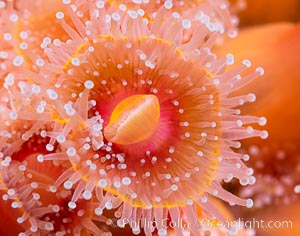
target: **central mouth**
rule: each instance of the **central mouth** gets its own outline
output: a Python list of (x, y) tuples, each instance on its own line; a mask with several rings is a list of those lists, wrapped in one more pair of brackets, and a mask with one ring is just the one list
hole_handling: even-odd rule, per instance
[(108, 124), (104, 130), (104, 135), (107, 140), (113, 143), (122, 145), (126, 145), (133, 144), (146, 140), (151, 137), (156, 130), (157, 129), (160, 117), (160, 106), (158, 98), (154, 95), (148, 94), (149, 95), (141, 94), (129, 96), (117, 104), (112, 113)]

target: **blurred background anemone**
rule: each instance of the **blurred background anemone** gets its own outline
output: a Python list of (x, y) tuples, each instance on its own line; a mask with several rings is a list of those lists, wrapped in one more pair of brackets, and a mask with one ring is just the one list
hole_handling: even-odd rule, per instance
[(239, 29), (239, 34), (237, 38), (228, 40), (226, 39), (223, 46), (216, 49), (219, 55), (224, 55), (225, 51), (232, 51), (237, 61), (247, 57), (255, 65), (260, 64), (265, 70), (264, 79), (258, 80), (244, 88), (241, 93), (256, 90), (257, 101), (254, 105), (249, 104), (242, 108), (243, 112), (256, 111), (258, 115), (264, 115), (268, 121), (266, 128), (269, 132), (268, 140), (247, 140), (242, 146), (249, 151), (251, 158), (248, 163), (254, 170), (257, 183), (253, 186), (242, 189), (233, 184), (226, 187), (246, 198), (252, 195), (254, 202), (254, 208), (246, 211), (238, 207), (234, 209), (235, 217), (243, 217), (250, 220), (254, 218), (269, 221), (281, 221), (288, 220), (293, 222), (293, 229), (281, 228), (277, 229), (263, 228), (257, 228), (256, 233), (263, 236), (284, 235), (300, 235), (300, 229), (298, 213), (300, 206), (299, 194), (300, 174), (300, 128), (299, 124), (300, 114), (300, 101), (298, 97), (299, 92), (300, 76), (299, 68), (300, 64), (300, 1), (296, 0), (281, 1), (277, 0), (248, 0), (246, 8), (239, 13), (240, 22)]

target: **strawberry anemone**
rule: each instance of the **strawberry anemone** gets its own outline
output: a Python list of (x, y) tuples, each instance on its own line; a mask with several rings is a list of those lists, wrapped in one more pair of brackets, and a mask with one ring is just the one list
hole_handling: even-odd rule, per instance
[[(21, 162), (12, 160), (9, 165), (5, 165), (2, 161), (0, 171), (0, 191), (2, 196), (2, 200), (0, 204), (1, 209), (11, 212), (6, 217), (8, 224), (13, 224), (16, 229), (19, 236), (30, 235), (90, 235), (90, 233), (97, 235), (111, 235), (106, 233), (94, 224), (94, 222), (102, 222), (103, 225), (108, 220), (103, 216), (98, 216), (94, 214), (94, 200), (87, 201), (81, 198), (78, 202), (76, 210), (68, 207), (68, 202), (72, 195), (73, 190), (67, 190), (62, 187), (58, 188), (54, 187), (54, 182), (61, 172), (63, 168), (56, 166), (50, 162), (46, 162), (37, 164), (35, 155), (27, 156), (26, 161)], [(8, 231), (0, 231), (3, 233)]]
[(300, 180), (299, 176), (300, 170), (300, 157), (297, 153), (298, 147), (294, 144), (277, 145), (273, 144), (268, 146), (251, 145), (247, 150), (252, 157), (249, 163), (255, 170), (257, 180), (255, 185), (247, 187), (243, 189), (239, 189), (239, 195), (243, 197), (249, 197), (253, 198), (255, 203), (254, 206), (258, 208), (262, 208), (266, 206), (270, 206), (291, 205), (299, 199), (300, 185), (299, 186)]
[(167, 9), (172, 9), (172, 12), (166, 12), (165, 15), (171, 15), (170, 13), (180, 14), (183, 16), (188, 17), (191, 11), (196, 15), (203, 15), (215, 24), (218, 25), (224, 29), (228, 35), (234, 37), (236, 34), (236, 27), (238, 22), (238, 18), (231, 14), (234, 13), (240, 9), (242, 5), (241, 0), (238, 0), (237, 3), (233, 4), (226, 0), (210, 0), (212, 1), (196, 0), (186, 1), (178, 0), (172, 1), (168, 0), (150, 1), (128, 0), (124, 1), (116, 0), (106, 0), (102, 1), (98, 1), (98, 5), (104, 4), (108, 10), (111, 5), (114, 8), (119, 8), (125, 11), (137, 11), (143, 14), (143, 16), (151, 22), (152, 22), (159, 9), (163, 6)]
[[(242, 116), (238, 107), (247, 102), (255, 102), (255, 94), (249, 94), (236, 97), (229, 95), (264, 73), (262, 68), (257, 68), (254, 72), (241, 76), (242, 72), (252, 65), (247, 59), (233, 70), (226, 71), (227, 66), (232, 65), (235, 59), (229, 53), (226, 58), (218, 58), (209, 50), (221, 34), (222, 29), (207, 20), (203, 21), (192, 15), (187, 19), (176, 14), (167, 19), (158, 16), (170, 10), (162, 6), (151, 24), (133, 10), (125, 12), (118, 8), (108, 11), (99, 2), (90, 4), (90, 20), (81, 24), (76, 15), (71, 15), (78, 24), (76, 30), (66, 23), (62, 11), (55, 14), (71, 38), (67, 43), (57, 43), (46, 49), (50, 63), (46, 70), (55, 80), (46, 93), (53, 103), (52, 117), (57, 123), (55, 132), (47, 132), (51, 143), (59, 142), (62, 150), (57, 153), (40, 156), (40, 161), (65, 160), (71, 162), (71, 167), (63, 172), (57, 179), (54, 186), (74, 190), (68, 205), (70, 209), (77, 209), (79, 200), (83, 198), (88, 200), (96, 195), (98, 205), (93, 209), (96, 215), (102, 215), (104, 209), (115, 209), (119, 227), (124, 227), (124, 220), (136, 222), (143, 218), (147, 220), (155, 219), (159, 222), (168, 215), (174, 220), (178, 219), (183, 211), (189, 221), (194, 222), (198, 220), (196, 210), (199, 206), (208, 217), (220, 217), (217, 207), (209, 201), (208, 195), (213, 195), (230, 203), (250, 207), (254, 204), (251, 199), (242, 199), (224, 190), (221, 185), (222, 181), (230, 181), (236, 177), (242, 185), (254, 184), (253, 171), (242, 162), (250, 157), (246, 154), (235, 153), (232, 149), (241, 147), (237, 140), (256, 136), (266, 138), (268, 132), (255, 129), (248, 125), (252, 123), (265, 124), (266, 119), (248, 115)], [(166, 235), (167, 231), (161, 223), (157, 227), (158, 235)], [(145, 235), (151, 235), (152, 227), (144, 227)], [(140, 232), (140, 226), (135, 227), (130, 224), (134, 233)], [(187, 42), (183, 36), (190, 31), (190, 38)], [(199, 229), (193, 229), (195, 235), (199, 234)], [(179, 236), (182, 229), (176, 229)]]
[[(42, 129), (44, 124), (53, 120), (48, 112), (43, 113), (43, 117), (39, 116), (40, 112), (47, 110), (49, 98), (36, 98), (36, 93), (40, 90), (40, 86), (46, 87), (48, 83), (39, 81), (37, 86), (34, 82), (39, 78), (33, 73), (25, 69), (28, 69), (40, 72), (40, 67), (46, 65), (46, 57), (43, 50), (52, 39), (61, 40), (67, 40), (68, 35), (59, 24), (55, 14), (59, 9), (64, 9), (65, 4), (59, 0), (53, 1), (50, 7), (43, 1), (36, 1), (27, 0), (23, 1), (0, 1), (0, 79), (0, 118), (4, 121), (0, 126), (0, 151), (9, 156), (20, 149), (24, 142), (33, 134), (37, 131)], [(73, 6), (77, 11), (72, 13), (83, 17), (84, 7), (82, 1), (76, 1)], [(23, 160), (25, 157), (23, 152), (19, 159)], [(51, 22), (51, 27), (44, 27)], [(29, 147), (27, 142), (23, 147)]]
[[(3, 59), (11, 58), (21, 62), (26, 62), (27, 66), (35, 70), (39, 70), (40, 67), (45, 64), (46, 57), (43, 51), (52, 40), (61, 41), (66, 41), (68, 38), (68, 34), (63, 29), (59, 23), (55, 15), (56, 11), (64, 11), (66, 10), (64, 2), (59, 0), (54, 0), (51, 5), (47, 4), (43, 1), (40, 0), (36, 1), (30, 0), (20, 1), (1, 1), (0, 8), (0, 20), (1, 28), (0, 33), (4, 36), (0, 38), (2, 54)], [(87, 8), (83, 1), (79, 0), (72, 4), (73, 9), (72, 13), (83, 18)], [(67, 18), (68, 24), (72, 24), (71, 19)], [(5, 60), (10, 64), (14, 60)]]
[[(282, 23), (265, 26), (253, 27), (252, 29), (241, 31), (238, 38), (235, 40), (225, 42), (227, 50), (233, 50), (237, 58), (242, 58), (247, 54), (252, 61), (253, 65), (262, 65), (265, 69), (265, 79), (255, 83), (250, 84), (238, 92), (241, 93), (246, 93), (258, 87), (256, 91), (258, 100), (256, 104), (249, 104), (241, 109), (245, 112), (256, 112), (264, 115), (270, 120), (266, 127), (270, 132), (268, 140), (262, 140), (253, 144), (250, 139), (243, 142), (243, 149), (252, 156), (247, 166), (254, 168), (256, 179), (256, 184), (242, 189), (231, 187), (232, 191), (240, 191), (240, 195), (244, 197), (253, 197), (256, 208), (275, 207), (282, 205), (293, 205), (299, 200), (298, 187), (300, 180), (299, 131), (298, 124), (290, 120), (299, 117), (298, 110), (293, 108), (289, 109), (285, 112), (281, 112), (289, 103), (298, 108), (300, 104), (296, 98), (298, 94), (297, 86), (295, 86), (299, 81), (299, 72), (293, 68), (299, 67), (299, 61), (293, 57), (300, 51), (300, 42), (297, 40), (299, 36), (300, 30), (299, 24)], [(254, 37), (257, 39), (253, 50), (246, 47), (252, 41)], [(226, 50), (221, 47), (217, 49), (219, 55), (226, 55)], [(268, 55), (274, 51), (274, 48), (279, 48), (272, 57), (264, 57), (264, 55)], [(272, 41), (268, 41), (266, 35), (274, 35)], [(288, 80), (281, 80), (288, 74), (290, 75)], [(275, 70), (274, 64), (282, 65)], [(286, 63), (282, 64), (281, 58), (285, 58)], [(281, 129), (283, 123), (287, 124), (284, 129)]]
[(53, 130), (55, 127), (51, 113), (49, 109), (52, 109), (51, 100), (49, 97), (42, 96), (38, 93), (43, 90), (40, 82), (38, 86), (32, 82), (36, 79), (32, 76), (29, 83), (27, 78), (30, 74), (25, 75), (21, 72), (25, 71), (19, 67), (22, 65), (14, 65), (10, 68), (15, 71), (7, 74), (4, 78), (1, 90), (0, 115), (4, 122), (0, 126), (0, 151), (4, 156), (8, 156), (15, 160), (23, 161), (25, 158), (33, 152), (40, 150), (43, 152), (51, 149), (48, 144), (48, 141), (44, 135), (47, 129)]

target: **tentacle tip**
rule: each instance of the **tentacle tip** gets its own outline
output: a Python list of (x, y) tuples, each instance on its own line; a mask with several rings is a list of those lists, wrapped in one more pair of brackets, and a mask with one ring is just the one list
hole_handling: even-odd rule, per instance
[(60, 11), (59, 10), (56, 14), (56, 18), (59, 20), (65, 19), (64, 18), (64, 13)]
[(264, 117), (260, 117), (259, 120), (259, 125), (261, 126), (265, 126), (267, 123), (267, 119)]
[(269, 133), (265, 130), (263, 131), (262, 132), (261, 138), (263, 139), (267, 139), (269, 135)]
[(251, 199), (247, 199), (246, 202), (246, 207), (248, 208), (252, 208), (254, 204), (253, 200)]
[(256, 73), (257, 71), (262, 77), (264, 74), (264, 69), (261, 67), (257, 67), (256, 69)]

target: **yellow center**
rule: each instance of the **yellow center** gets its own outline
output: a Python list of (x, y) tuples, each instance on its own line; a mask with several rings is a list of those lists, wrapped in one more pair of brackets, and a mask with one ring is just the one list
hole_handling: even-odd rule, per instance
[(158, 99), (155, 95), (150, 95), (141, 94), (128, 97), (122, 100), (114, 109), (109, 120), (109, 124), (105, 127), (104, 131), (104, 135), (107, 140), (113, 143), (124, 145), (127, 145), (137, 143), (147, 139), (156, 131), (160, 116), (160, 107)]

